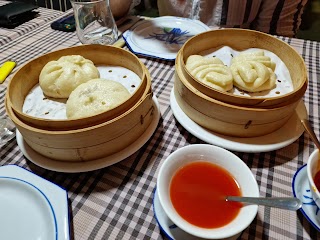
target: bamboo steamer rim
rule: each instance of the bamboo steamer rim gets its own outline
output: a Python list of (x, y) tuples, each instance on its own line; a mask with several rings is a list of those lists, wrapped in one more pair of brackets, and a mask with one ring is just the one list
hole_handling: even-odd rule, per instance
[[(184, 74), (182, 72), (180, 67), (176, 68), (176, 75), (177, 73), (179, 79), (186, 88), (194, 94), (199, 97), (205, 100), (214, 104), (219, 105), (223, 107), (230, 108), (230, 110), (234, 109), (252, 112), (257, 112), (258, 114), (263, 113), (267, 111), (277, 111), (281, 109), (288, 107), (286, 106), (278, 106), (271, 108), (259, 108), (249, 107), (238, 105), (231, 104), (226, 102), (223, 102), (206, 95), (203, 93), (194, 88), (186, 79), (180, 77)], [(179, 66), (180, 64), (177, 57), (174, 65)]]
[[(302, 57), (295, 49), (285, 42), (271, 35), (261, 32), (253, 30), (245, 29), (227, 28), (223, 29), (211, 30), (201, 33), (190, 38), (186, 41), (179, 51), (182, 59), (182, 64), (181, 66), (188, 75), (191, 78), (200, 85), (201, 85), (202, 89), (205, 89), (206, 94), (216, 98), (223, 99), (229, 99), (228, 103), (237, 103), (237, 101), (242, 100), (246, 102), (246, 104), (240, 104), (245, 105), (247, 104), (252, 105), (258, 105), (261, 103), (263, 104), (270, 101), (274, 101), (276, 102), (291, 96), (297, 94), (301, 97), (304, 95), (308, 81), (306, 67), (304, 61)], [(269, 97), (256, 97), (236, 95), (213, 88), (205, 84), (194, 77), (191, 74), (186, 67), (185, 63), (188, 57), (193, 54), (197, 54), (200, 52), (213, 48), (218, 49), (224, 46), (228, 46), (228, 44), (221, 44), (217, 46), (206, 47), (201, 41), (209, 40), (211, 35), (226, 34), (233, 34), (231, 33), (251, 35), (250, 36), (262, 37), (270, 41), (274, 41), (283, 46), (290, 51), (298, 58), (300, 63), (303, 67), (302, 68), (302, 80), (297, 88), (290, 92), (279, 96)], [(185, 54), (186, 48), (195, 49), (202, 49), (196, 53), (189, 54)], [(234, 49), (239, 50), (239, 48), (232, 46), (230, 47)], [(261, 49), (271, 51), (266, 48), (258, 47)], [(283, 61), (278, 54), (274, 53), (275, 54)], [(256, 46), (250, 46), (253, 48)]]
[[(206, 97), (216, 103), (218, 102), (221, 104), (225, 103), (229, 106), (252, 109), (265, 109), (267, 110), (274, 109), (286, 106), (291, 103), (301, 99), (303, 97), (299, 95), (296, 95), (290, 99), (292, 101), (282, 101), (282, 104), (275, 104), (271, 106), (260, 104), (258, 103), (263, 103), (263, 101), (258, 101), (254, 104), (249, 105), (239, 104), (235, 104), (231, 102), (221, 100), (214, 97), (208, 95), (198, 89), (197, 90), (197, 86), (194, 86), (194, 82), (187, 74), (184, 68), (180, 67), (183, 63), (182, 61), (181, 52), (179, 51), (176, 58), (175, 64), (176, 68), (176, 72), (177, 72), (181, 73), (179, 75), (185, 77), (183, 78), (179, 77), (180, 81), (181, 81), (185, 84), (183, 85), (188, 85), (190, 90), (191, 90), (196, 94), (202, 97)], [(305, 83), (302, 88), (303, 93), (307, 88), (307, 84)]]
[[(117, 111), (134, 97), (139, 98), (135, 103), (130, 105), (136, 105), (143, 100), (146, 95), (151, 92), (151, 85), (150, 74), (145, 66), (139, 59), (137, 56), (126, 50), (118, 47), (95, 44), (90, 44), (86, 45), (82, 45), (65, 48), (50, 52), (34, 58), (30, 60), (21, 66), (18, 71), (16, 71), (10, 81), (9, 81), (6, 94), (7, 98), (7, 103), (19, 117), (20, 121), (25, 121), (25, 119), (28, 119), (28, 123), (33, 121), (41, 124), (41, 126), (36, 124), (33, 126), (37, 127), (41, 127), (45, 129), (42, 125), (46, 126), (48, 122), (51, 126), (57, 124), (58, 126), (63, 125), (71, 126), (72, 131), (77, 128), (73, 126), (79, 126), (81, 122), (94, 122), (93, 126), (98, 121), (95, 121), (96, 118), (105, 119), (104, 115), (110, 115), (111, 112)], [(110, 52), (108, 51), (118, 52), (127, 56), (134, 61), (134, 62), (140, 69), (141, 73), (136, 75), (140, 75), (141, 82), (139, 86), (133, 93), (130, 98), (123, 103), (116, 107), (108, 111), (103, 112), (95, 115), (82, 118), (72, 119), (49, 119), (37, 117), (26, 114), (22, 111), (22, 103), (21, 109), (17, 106), (13, 102), (14, 97), (11, 91), (11, 86), (16, 77), (23, 68), (27, 68), (32, 62), (40, 59), (44, 59), (54, 54), (58, 55), (55, 60), (62, 56), (71, 55), (81, 55), (77, 52), (80, 50), (85, 51), (89, 50), (94, 51), (103, 51)], [(57, 127), (52, 130), (64, 130), (68, 131), (68, 128), (64, 127)], [(66, 50), (68, 52), (74, 52), (74, 54), (65, 54)], [(94, 60), (90, 59), (95, 65), (99, 65), (100, 63), (95, 64)], [(85, 124), (85, 128), (91, 125), (89, 124)], [(47, 60), (46, 63), (53, 60)], [(102, 122), (101, 119), (98, 124)], [(145, 87), (145, 89), (141, 88)]]
[(93, 130), (94, 129), (100, 128), (105, 126), (111, 123), (115, 122), (119, 119), (129, 114), (135, 109), (143, 102), (147, 100), (148, 98), (152, 98), (153, 94), (152, 92), (145, 96), (143, 100), (138, 102), (135, 106), (131, 107), (129, 110), (117, 117), (108, 121), (92, 126), (84, 128), (72, 130), (51, 131), (50, 130), (40, 129), (29, 125), (21, 120), (14, 112), (12, 108), (8, 104), (8, 99), (6, 95), (5, 100), (5, 107), (8, 114), (11, 120), (16, 124), (24, 128), (34, 132), (37, 133), (52, 135), (61, 135), (70, 134), (81, 133)]

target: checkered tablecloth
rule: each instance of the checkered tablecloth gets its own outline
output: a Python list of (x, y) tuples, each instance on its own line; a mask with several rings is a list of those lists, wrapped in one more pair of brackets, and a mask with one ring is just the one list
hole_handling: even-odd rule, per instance
[[(84, 173), (61, 173), (44, 169), (27, 160), (20, 150), (15, 139), (0, 148), (0, 165), (16, 164), (31, 171), (40, 176), (65, 188), (68, 193), (70, 213), (70, 225), (71, 239), (164, 239), (154, 216), (152, 204), (158, 171), (162, 161), (171, 153), (184, 145), (204, 143), (186, 131), (176, 120), (172, 112), (169, 99), (171, 90), (173, 86), (174, 63), (166, 61), (140, 57), (141, 61), (147, 66), (152, 78), (152, 89), (160, 104), (161, 117), (156, 131), (145, 145), (138, 151), (131, 156), (116, 164), (102, 169)], [(272, 197), (284, 197), (293, 195), (291, 186), (293, 177), (298, 168), (306, 164), (309, 155), (315, 148), (308, 136), (304, 133), (298, 140), (286, 147), (279, 150), (263, 153), (250, 153), (234, 152), (250, 167), (258, 182), (261, 196)], [(294, 212), (260, 206), (257, 216), (249, 227), (242, 234), (241, 239), (320, 239), (320, 234), (306, 219), (300, 211)], [(18, 66), (14, 71), (25, 62), (31, 59), (54, 50), (80, 44), (75, 33), (68, 33), (52, 30), (47, 22), (0, 46), (0, 64), (9, 58), (17, 61)], [(304, 97), (304, 101), (309, 113), (310, 120), (317, 135), (320, 136), (319, 112), (320, 78), (320, 43), (296, 39), (281, 38), (297, 50), (303, 57), (308, 68), (309, 80), (309, 87)], [(9, 79), (0, 86), (0, 117), (5, 117), (4, 97)]]
[[(66, 14), (68, 14), (60, 11), (44, 8), (40, 7), (34, 10), (37, 14), (34, 19), (33, 19), (22, 24), (12, 29), (11, 29), (0, 27), (0, 46), (11, 41), (16, 38), (25, 34), (37, 28), (50, 21)], [(0, 6), (10, 3), (10, 1), (5, 1), (1, 0), (0, 2)]]

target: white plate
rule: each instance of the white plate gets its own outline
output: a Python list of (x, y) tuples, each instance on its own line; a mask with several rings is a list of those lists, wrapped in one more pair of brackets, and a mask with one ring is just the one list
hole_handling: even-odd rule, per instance
[(317, 206), (312, 198), (312, 194), (311, 193), (307, 175), (307, 165), (304, 165), (296, 172), (293, 178), (292, 186), (293, 190), (293, 195), (301, 200), (303, 204), (302, 205), (301, 211), (308, 221), (319, 231), (320, 231), (320, 210)]
[[(176, 239), (179, 240), (183, 239), (184, 240), (199, 240), (204, 238), (199, 238), (188, 233), (182, 230), (175, 225), (169, 218), (165, 213), (162, 207), (158, 196), (156, 188), (154, 191), (153, 204), (153, 209), (156, 220), (161, 230), (165, 235), (168, 239), (172, 240)], [(226, 239), (230, 240), (237, 239), (240, 235), (241, 234), (236, 234), (238, 235), (228, 238)]]
[(133, 28), (124, 32), (123, 37), (131, 51), (136, 54), (168, 60), (175, 60), (177, 53), (186, 40), (195, 35), (210, 30), (208, 26), (197, 20), (169, 16), (165, 16), (143, 21)]
[(18, 166), (12, 165), (0, 166), (0, 230), (0, 239), (49, 240), (69, 240), (69, 224), (67, 197), (66, 191), (60, 187)]
[(35, 151), (24, 141), (22, 136), (20, 132), (16, 129), (16, 137), (18, 145), (25, 157), (35, 164), (46, 169), (61, 172), (67, 172), (71, 173), (80, 172), (85, 172), (94, 170), (109, 166), (123, 160), (131, 155), (141, 148), (149, 139), (152, 135), (157, 127), (159, 120), (160, 116), (160, 112), (159, 105), (157, 98), (153, 95), (153, 102), (155, 107), (154, 116), (150, 124), (142, 135), (133, 143), (121, 151), (109, 156), (95, 160), (83, 162), (77, 162), (57, 161), (46, 157), (40, 154)]
[[(232, 151), (245, 152), (267, 152), (279, 149), (288, 146), (300, 137), (304, 131), (304, 129), (299, 119), (296, 114), (291, 117), (286, 124), (279, 129), (269, 134), (262, 136), (257, 137), (245, 138), (232, 137), (216, 133), (202, 127), (190, 119), (182, 110), (178, 104), (175, 98), (174, 94), (174, 90), (172, 89), (170, 97), (170, 105), (172, 110), (175, 117), (182, 126), (188, 131), (195, 136), (204, 141), (211, 144), (219, 146)], [(297, 111), (303, 116), (307, 119), (307, 111), (305, 105), (301, 101), (297, 107)]]

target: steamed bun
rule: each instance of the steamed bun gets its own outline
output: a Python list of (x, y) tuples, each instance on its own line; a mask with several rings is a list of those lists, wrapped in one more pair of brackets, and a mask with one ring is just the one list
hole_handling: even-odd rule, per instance
[(200, 55), (190, 55), (187, 60), (186, 64), (190, 69), (194, 69), (202, 65), (219, 64), (224, 64), (219, 58), (215, 57), (207, 58)]
[(248, 61), (252, 61), (261, 63), (274, 71), (276, 66), (277, 65), (273, 62), (272, 62), (270, 57), (266, 56), (265, 55), (263, 50), (256, 50), (258, 51), (249, 52), (245, 52), (241, 53), (233, 58), (232, 61), (232, 63), (239, 62)]
[(206, 58), (202, 56), (198, 55), (192, 55), (187, 58), (186, 67), (193, 77), (194, 77), (205, 84), (215, 89), (222, 91), (230, 91), (233, 87), (233, 77), (231, 72), (229, 68), (219, 59), (215, 57), (210, 58)]
[(257, 92), (265, 90), (270, 90), (275, 86), (276, 82), (276, 78), (275, 74), (272, 69), (267, 67), (260, 62), (248, 61), (235, 61), (230, 67), (234, 80), (234, 85), (240, 89), (249, 92)]
[(75, 89), (70, 95), (67, 101), (66, 106), (66, 110), (67, 118), (71, 119), (89, 117), (112, 109), (118, 106), (130, 98), (131, 94), (129, 92), (122, 84), (115, 81), (103, 79), (93, 79), (87, 82), (82, 84)]
[(98, 69), (94, 66), (93, 62), (79, 55), (71, 55), (67, 56), (63, 56), (56, 61), (51, 61), (46, 64), (43, 68), (40, 74), (39, 79), (39, 83), (41, 88), (45, 95), (55, 98), (68, 98), (71, 92), (77, 87), (81, 84), (95, 78), (99, 78), (100, 76)]

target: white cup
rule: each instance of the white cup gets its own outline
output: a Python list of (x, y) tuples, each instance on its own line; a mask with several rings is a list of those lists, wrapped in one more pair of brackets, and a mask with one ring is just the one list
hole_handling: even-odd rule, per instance
[(320, 189), (317, 189), (314, 180), (314, 178), (317, 172), (320, 171), (320, 167), (319, 150), (317, 149), (313, 151), (313, 152), (310, 156), (307, 163), (307, 169), (308, 181), (310, 186), (311, 194), (312, 192), (312, 197), (318, 207), (320, 208), (320, 195), (319, 191)]
[(169, 192), (171, 180), (174, 175), (179, 169), (188, 164), (196, 161), (203, 160), (217, 165), (227, 170), (235, 179), (239, 185), (243, 196), (252, 197), (259, 197), (259, 189), (255, 178), (248, 166), (238, 157), (234, 154), (222, 148), (207, 144), (197, 144), (193, 145), (190, 145), (180, 148), (168, 156), (161, 165), (157, 179), (157, 191), (160, 203), (166, 214), (179, 228), (192, 235), (203, 238), (218, 239), (228, 238), (236, 235), (242, 232), (247, 227), (248, 227), (256, 216), (258, 209), (258, 205), (251, 205), (243, 206), (236, 218), (226, 225), (219, 228), (203, 228), (195, 226), (183, 219), (175, 209), (171, 201)]
[(76, 24), (76, 29), (79, 40), (84, 44), (93, 44), (110, 45), (114, 43), (118, 38), (117, 27), (109, 5), (109, 0), (70, 0), (72, 5)]

